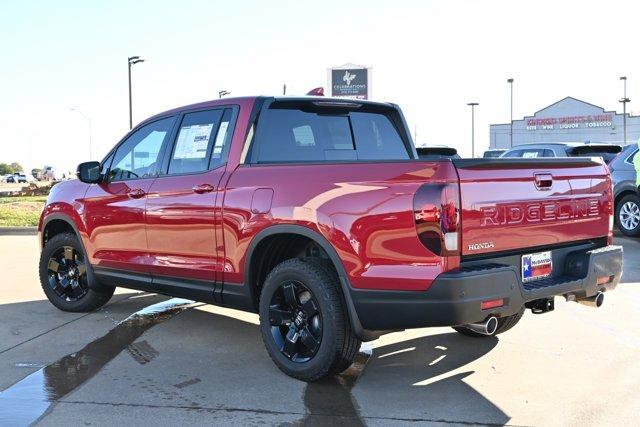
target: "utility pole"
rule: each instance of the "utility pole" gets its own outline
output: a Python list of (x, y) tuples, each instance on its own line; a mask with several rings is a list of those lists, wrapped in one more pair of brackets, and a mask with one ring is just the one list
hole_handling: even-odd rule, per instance
[(623, 124), (624, 144), (622, 145), (627, 145), (627, 135), (626, 112), (626, 104), (631, 101), (630, 100), (627, 96), (626, 86), (627, 80), (627, 76), (623, 76), (619, 78), (622, 80), (624, 84), (624, 88), (623, 97), (620, 101), (623, 105)]
[(476, 157), (475, 156), (475, 144), (474, 119), (475, 107), (479, 105), (479, 103), (475, 102), (471, 102), (466, 105), (471, 106), (471, 122), (472, 148), (472, 158)]
[(513, 148), (513, 85), (514, 79), (510, 77), (507, 81), (510, 85), (510, 148)]
[(283, 84), (283, 95), (286, 95), (286, 88), (287, 90), (286, 84)]
[(132, 94), (131, 73), (131, 69), (132, 65), (146, 61), (139, 56), (128, 57), (128, 80), (129, 102), (129, 115), (130, 129), (132, 129)]

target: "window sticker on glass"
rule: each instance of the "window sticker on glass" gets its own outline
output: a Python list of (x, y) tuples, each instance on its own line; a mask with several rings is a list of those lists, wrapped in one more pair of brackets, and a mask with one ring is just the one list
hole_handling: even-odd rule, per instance
[(220, 124), (220, 126), (216, 138), (213, 150), (213, 158), (220, 158), (223, 150), (229, 122), (225, 121)]
[(522, 156), (524, 158), (537, 158), (538, 156), (538, 152), (524, 152)]
[(208, 144), (213, 126), (213, 124), (200, 124), (183, 127), (181, 129), (177, 141), (174, 156), (175, 159), (201, 159), (206, 157)]
[(315, 146), (315, 141), (312, 129), (311, 127), (307, 125), (296, 127), (292, 129), (294, 135), (295, 141), (297, 146)]

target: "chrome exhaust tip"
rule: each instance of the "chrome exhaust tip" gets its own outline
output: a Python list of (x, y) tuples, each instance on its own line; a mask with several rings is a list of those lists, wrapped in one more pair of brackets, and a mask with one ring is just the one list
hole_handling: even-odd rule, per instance
[(498, 321), (496, 317), (492, 316), (483, 322), (479, 323), (468, 324), (464, 326), (474, 332), (481, 334), (490, 336), (496, 332), (498, 325)]
[(578, 303), (588, 306), (596, 308), (598, 308), (602, 306), (604, 301), (604, 294), (603, 292), (599, 292), (593, 296), (584, 298), (577, 300)]

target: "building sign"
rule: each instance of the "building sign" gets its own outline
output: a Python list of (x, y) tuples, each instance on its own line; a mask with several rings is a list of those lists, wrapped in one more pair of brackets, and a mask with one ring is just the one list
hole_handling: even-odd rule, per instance
[(329, 85), (332, 97), (339, 97), (361, 99), (370, 99), (370, 68), (356, 66), (353, 64), (346, 64), (345, 66), (329, 69)]
[(586, 115), (543, 118), (532, 118), (526, 120), (526, 130), (530, 131), (541, 130), (566, 129), (588, 128), (611, 127), (613, 120), (613, 114), (602, 114), (600, 115)]

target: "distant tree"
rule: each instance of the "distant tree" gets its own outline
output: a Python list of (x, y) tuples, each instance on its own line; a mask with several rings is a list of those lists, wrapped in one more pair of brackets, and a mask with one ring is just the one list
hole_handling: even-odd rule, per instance
[(10, 167), (13, 168), (13, 172), (15, 173), (19, 172), (23, 172), (23, 167), (18, 162), (14, 162), (10, 164)]
[(43, 170), (39, 168), (35, 168), (31, 170), (31, 175), (35, 178), (39, 177), (38, 176), (42, 171)]
[(0, 163), (0, 175), (5, 175), (14, 173), (13, 172), (13, 170), (9, 164), (4, 163)]

